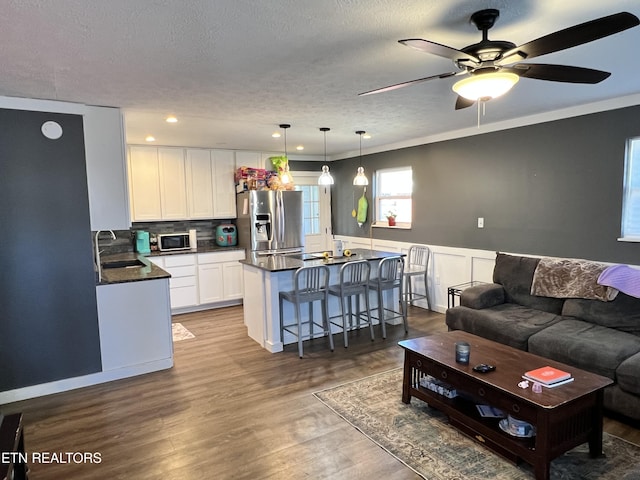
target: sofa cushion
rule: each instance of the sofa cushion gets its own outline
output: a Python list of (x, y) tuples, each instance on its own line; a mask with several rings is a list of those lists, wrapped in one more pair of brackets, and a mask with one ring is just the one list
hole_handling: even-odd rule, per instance
[(448, 309), (446, 313), (446, 323), (451, 330), (462, 330), (522, 350), (527, 350), (527, 342), (530, 336), (560, 320), (560, 316), (532, 309), (514, 303), (500, 304), (490, 309), (476, 310), (463, 306), (459, 306)]
[(494, 283), (487, 283), (468, 288), (462, 291), (460, 297), (460, 305), (461, 305), (476, 309), (490, 308), (505, 302), (504, 289), (501, 285)]
[(528, 348), (530, 352), (586, 370), (616, 380), (616, 370), (623, 361), (640, 351), (640, 337), (580, 320), (564, 316), (562, 320), (529, 337)]
[(531, 296), (531, 286), (534, 273), (537, 265), (540, 259), (538, 258), (515, 256), (506, 254), (498, 253), (496, 257), (496, 261), (493, 274), (493, 282), (501, 284), (505, 290), (505, 302), (510, 303), (516, 303), (520, 305), (555, 314), (560, 314), (564, 300), (562, 299), (537, 296)]
[(563, 315), (575, 317), (593, 323), (607, 327), (614, 328), (618, 330), (640, 336), (640, 299), (619, 292), (615, 299), (609, 302), (604, 302), (596, 300), (574, 299), (566, 299), (562, 311)]
[(640, 396), (640, 352), (628, 358), (622, 362), (616, 371), (617, 382), (621, 389), (627, 392)]

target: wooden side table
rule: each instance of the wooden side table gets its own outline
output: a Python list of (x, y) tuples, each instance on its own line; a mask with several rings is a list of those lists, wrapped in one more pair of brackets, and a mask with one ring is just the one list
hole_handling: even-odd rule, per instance
[(24, 440), (22, 415), (21, 413), (4, 416), (0, 415), (0, 480), (28, 480), (27, 454), (24, 449)]

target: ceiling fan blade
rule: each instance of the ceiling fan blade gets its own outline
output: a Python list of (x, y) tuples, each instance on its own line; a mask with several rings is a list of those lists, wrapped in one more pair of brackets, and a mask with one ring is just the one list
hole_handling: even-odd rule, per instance
[(500, 59), (496, 61), (496, 65), (504, 65), (521, 60), (530, 58), (566, 49), (583, 44), (620, 32), (638, 25), (640, 21), (635, 15), (627, 12), (619, 13), (599, 18), (555, 32), (514, 48), (503, 53)]
[(360, 96), (363, 96), (385, 92), (390, 91), (412, 85), (435, 79), (441, 78), (445, 78), (457, 75), (461, 73), (467, 73), (463, 71), (458, 72), (449, 72), (437, 75), (435, 75), (414, 80), (400, 83), (377, 89), (357, 94)]
[(481, 63), (481, 59), (457, 49), (423, 39), (404, 39), (397, 42), (423, 52), (432, 54), (446, 58), (456, 62), (479, 64)]
[(508, 67), (503, 67), (501, 71), (511, 72), (523, 77), (551, 81), (573, 83), (596, 84), (608, 78), (611, 74), (610, 72), (580, 67), (562, 65), (544, 64), (535, 64), (521, 63)]
[(458, 110), (472, 106), (475, 102), (459, 95), (458, 95), (455, 106), (455, 110)]

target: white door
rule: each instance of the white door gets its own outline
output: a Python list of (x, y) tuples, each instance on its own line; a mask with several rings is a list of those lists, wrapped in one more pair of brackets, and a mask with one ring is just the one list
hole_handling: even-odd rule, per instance
[(320, 172), (292, 172), (293, 177), (296, 185), (296, 190), (303, 191), (303, 223), (305, 235), (305, 252), (309, 252), (328, 251), (332, 249), (331, 210), (331, 199), (330, 186), (320, 186), (317, 182)]

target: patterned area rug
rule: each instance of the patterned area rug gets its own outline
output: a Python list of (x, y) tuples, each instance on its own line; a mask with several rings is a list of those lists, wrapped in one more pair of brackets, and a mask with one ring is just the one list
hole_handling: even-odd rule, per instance
[(173, 341), (175, 342), (192, 338), (195, 338), (195, 335), (193, 334), (186, 328), (180, 323), (172, 323), (172, 333)]
[[(315, 393), (316, 397), (358, 430), (425, 479), (432, 480), (532, 480), (534, 476), (532, 468), (525, 464), (515, 466), (471, 440), (449, 425), (445, 416), (418, 399), (412, 398), (410, 406), (401, 402), (402, 380), (402, 369), (396, 369)], [(615, 480), (640, 480), (640, 447), (605, 433), (603, 440), (605, 456), (597, 459), (591, 459), (588, 454), (588, 445), (584, 444), (555, 459), (551, 465), (551, 479), (556, 480), (582, 479)]]

